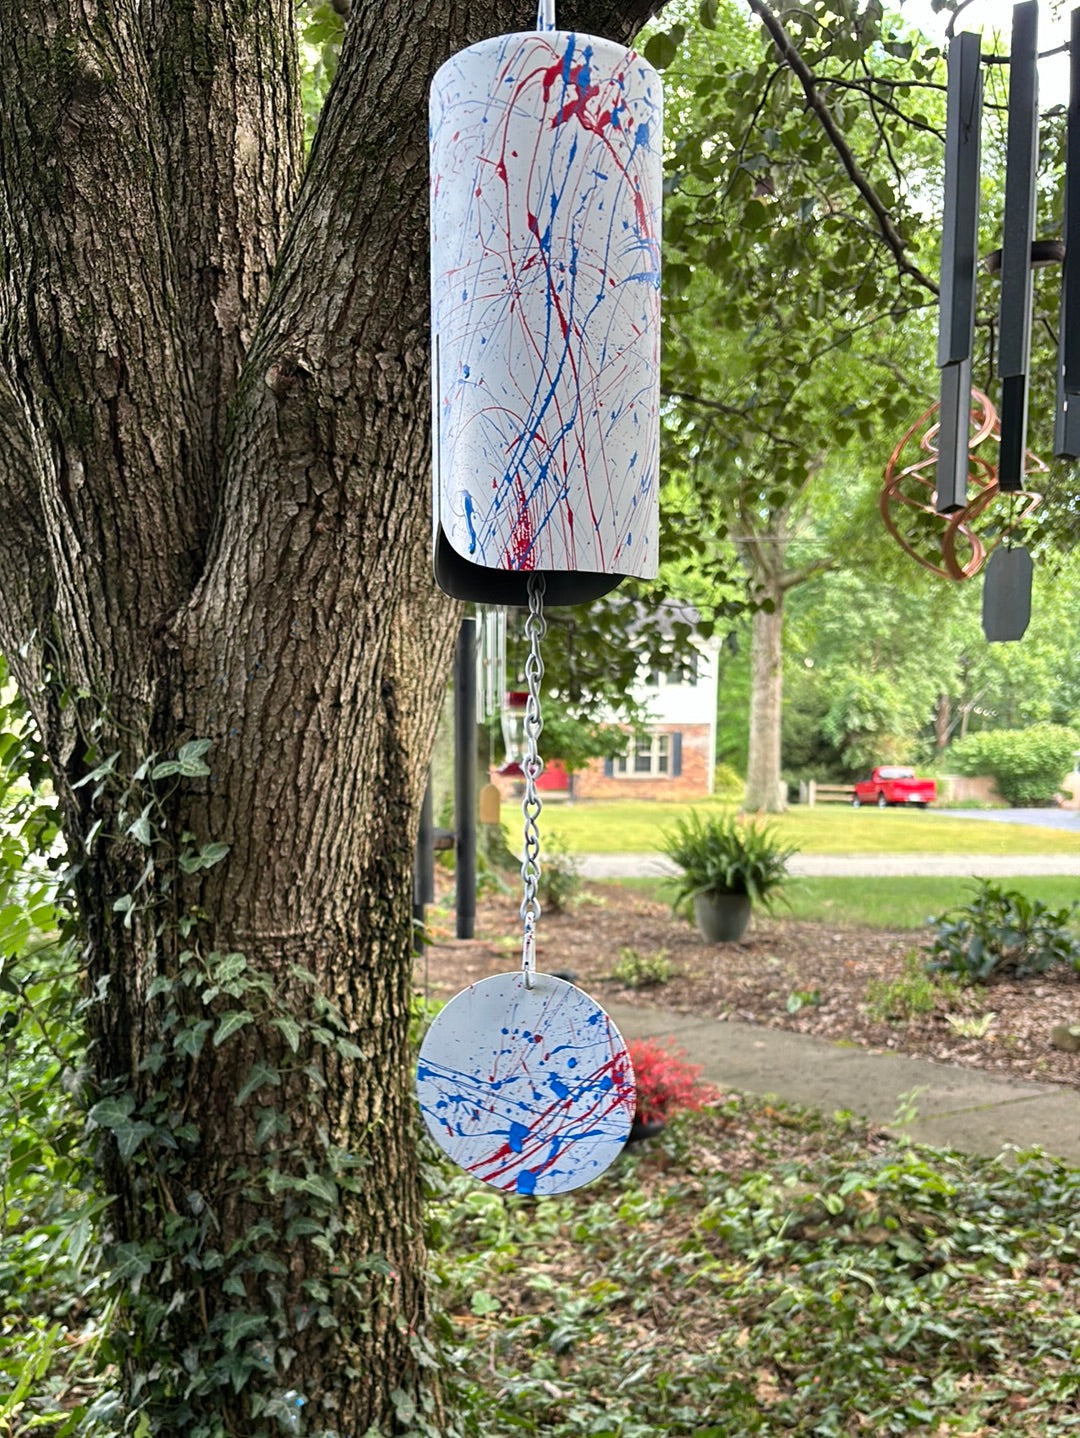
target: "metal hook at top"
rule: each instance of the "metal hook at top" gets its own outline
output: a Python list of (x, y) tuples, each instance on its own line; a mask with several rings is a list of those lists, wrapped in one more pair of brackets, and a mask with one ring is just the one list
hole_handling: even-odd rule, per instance
[(554, 31), (556, 27), (555, 14), (555, 0), (539, 0), (537, 16), (537, 31)]

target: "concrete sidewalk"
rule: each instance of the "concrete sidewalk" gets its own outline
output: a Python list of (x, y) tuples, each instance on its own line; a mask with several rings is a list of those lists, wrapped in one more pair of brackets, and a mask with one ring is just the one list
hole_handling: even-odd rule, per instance
[[(1028, 875), (1080, 875), (1080, 853), (1032, 855), (973, 855), (918, 853), (877, 854), (862, 855), (795, 855), (789, 863), (789, 871), (796, 877), (850, 876), (855, 877), (890, 876), (927, 876), (995, 878)], [(653, 853), (611, 853), (578, 855), (582, 877), (595, 880), (630, 877), (665, 877), (679, 873), (678, 867), (665, 855)]]
[[(613, 1003), (607, 1009), (624, 1037), (674, 1040), (716, 1085), (756, 1095), (768, 1095), (826, 1112), (849, 1110), (892, 1132), (905, 1134), (919, 1142), (993, 1157), (1009, 1146), (1024, 1149), (1037, 1146), (1073, 1165), (1080, 1165), (1080, 1090), (1005, 1079), (983, 1071), (866, 1049), (772, 1028)], [(902, 1111), (915, 1112), (910, 1122), (897, 1121)]]

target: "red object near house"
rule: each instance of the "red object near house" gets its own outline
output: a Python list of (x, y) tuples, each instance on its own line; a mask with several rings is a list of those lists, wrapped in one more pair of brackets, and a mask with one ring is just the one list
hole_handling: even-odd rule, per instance
[(880, 766), (873, 770), (870, 779), (858, 782), (853, 786), (852, 807), (859, 807), (864, 804), (875, 804), (881, 808), (896, 805), (910, 805), (918, 807), (925, 807), (936, 800), (936, 782), (931, 779), (918, 779), (913, 768), (897, 766)]
[(537, 780), (537, 789), (541, 791), (556, 792), (566, 791), (570, 788), (568, 771), (562, 761), (558, 759), (547, 760), (543, 771)]

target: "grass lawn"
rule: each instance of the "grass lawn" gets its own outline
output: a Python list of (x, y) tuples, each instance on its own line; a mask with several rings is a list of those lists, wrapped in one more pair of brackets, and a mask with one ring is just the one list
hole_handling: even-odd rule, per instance
[[(778, 902), (775, 915), (802, 920), (889, 929), (922, 928), (929, 917), (971, 900), (977, 888), (975, 880), (961, 877), (889, 877), (822, 877), (793, 879), (784, 884), (783, 895), (787, 902)], [(1078, 881), (1076, 877), (1023, 876), (994, 880), (1007, 889), (1014, 889), (1055, 909), (1065, 908), (1078, 898)], [(662, 879), (639, 878), (613, 881), (663, 903), (670, 901), (672, 887)], [(1080, 912), (1075, 923), (1080, 928)]]
[(463, 1178), (451, 1179), (432, 1205), (432, 1262), (440, 1301), (455, 1435), (473, 1438), (545, 1433), (550, 1438), (741, 1438), (745, 1435), (959, 1434), (1043, 1438), (1076, 1433), (1080, 1399), (1080, 1322), (1075, 1299), (1080, 1277), (1080, 1171), (1029, 1155), (1009, 1165), (868, 1139), (862, 1128), (762, 1102), (733, 1098), (625, 1154), (599, 1182), (562, 1198), (532, 1200), (498, 1194)]
[[(1019, 825), (953, 818), (945, 812), (820, 807), (795, 807), (771, 820), (784, 840), (809, 854), (919, 853), (1010, 854), (1080, 853), (1080, 833)], [(617, 800), (545, 805), (544, 832), (559, 834), (573, 853), (654, 852), (661, 848), (661, 835), (693, 807), (706, 812), (724, 809), (717, 801), (703, 801), (694, 805), (656, 801)], [(516, 823), (514, 805), (506, 804), (502, 818), (510, 825)]]

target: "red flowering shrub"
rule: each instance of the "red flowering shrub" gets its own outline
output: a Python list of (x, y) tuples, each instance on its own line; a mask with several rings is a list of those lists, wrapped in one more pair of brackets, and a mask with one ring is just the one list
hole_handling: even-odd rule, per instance
[(701, 1082), (702, 1065), (684, 1063), (685, 1050), (680, 1048), (669, 1051), (653, 1040), (630, 1040), (627, 1045), (635, 1073), (637, 1092), (636, 1119), (645, 1122), (665, 1120), (677, 1110), (699, 1110), (716, 1099), (717, 1093), (712, 1085)]

